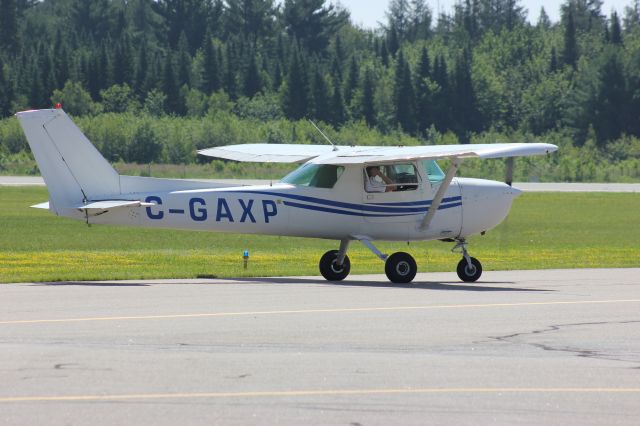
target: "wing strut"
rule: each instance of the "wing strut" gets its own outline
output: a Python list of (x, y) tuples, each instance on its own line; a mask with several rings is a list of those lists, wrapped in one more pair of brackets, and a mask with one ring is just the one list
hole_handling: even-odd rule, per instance
[(442, 201), (447, 190), (448, 189), (453, 178), (456, 174), (462, 162), (462, 158), (455, 157), (451, 159), (452, 162), (447, 171), (446, 175), (437, 192), (420, 226), (420, 230), (427, 230)]

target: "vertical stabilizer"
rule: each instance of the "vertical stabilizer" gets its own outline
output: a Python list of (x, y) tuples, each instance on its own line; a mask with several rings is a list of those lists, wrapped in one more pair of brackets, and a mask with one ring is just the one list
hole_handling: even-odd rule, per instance
[(86, 202), (120, 194), (119, 175), (61, 108), (20, 112), (16, 115), (22, 127), (48, 189), (50, 197), (51, 210), (62, 215), (62, 211)]

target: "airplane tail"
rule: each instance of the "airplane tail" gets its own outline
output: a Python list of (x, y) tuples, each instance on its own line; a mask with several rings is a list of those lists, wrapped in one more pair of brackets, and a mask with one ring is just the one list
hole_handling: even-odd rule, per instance
[(63, 211), (86, 203), (90, 200), (107, 199), (121, 193), (119, 175), (61, 108), (20, 112), (16, 115), (22, 127), (48, 189), (50, 198), (49, 209), (60, 216)]

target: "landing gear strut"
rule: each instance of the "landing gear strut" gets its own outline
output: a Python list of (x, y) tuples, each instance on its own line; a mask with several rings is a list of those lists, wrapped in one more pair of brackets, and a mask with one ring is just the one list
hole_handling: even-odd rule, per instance
[[(357, 238), (380, 259), (385, 262), (385, 272), (390, 281), (394, 283), (408, 283), (413, 280), (417, 272), (417, 265), (414, 259), (410, 254), (403, 252), (394, 253), (390, 256), (381, 252), (366, 238)], [(349, 274), (350, 266), (349, 258), (346, 253), (349, 244), (349, 240), (341, 240), (340, 249), (328, 251), (322, 256), (319, 266), (320, 271), (324, 278), (330, 281), (341, 281)]]
[(482, 273), (482, 264), (475, 258), (469, 256), (467, 249), (467, 244), (465, 239), (459, 239), (457, 243), (451, 251), (454, 253), (462, 253), (463, 258), (460, 261), (457, 266), (457, 273), (460, 279), (465, 282), (474, 282), (478, 280)]

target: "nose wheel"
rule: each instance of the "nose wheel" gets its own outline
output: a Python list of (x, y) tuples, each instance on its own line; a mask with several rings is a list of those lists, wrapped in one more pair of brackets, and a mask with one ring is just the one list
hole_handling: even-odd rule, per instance
[(478, 280), (482, 274), (482, 265), (476, 258), (469, 256), (466, 246), (467, 246), (466, 240), (462, 239), (461, 238), (451, 251), (455, 253), (458, 252), (462, 253), (463, 258), (460, 261), (457, 266), (457, 274), (462, 281), (467, 282), (474, 282)]

